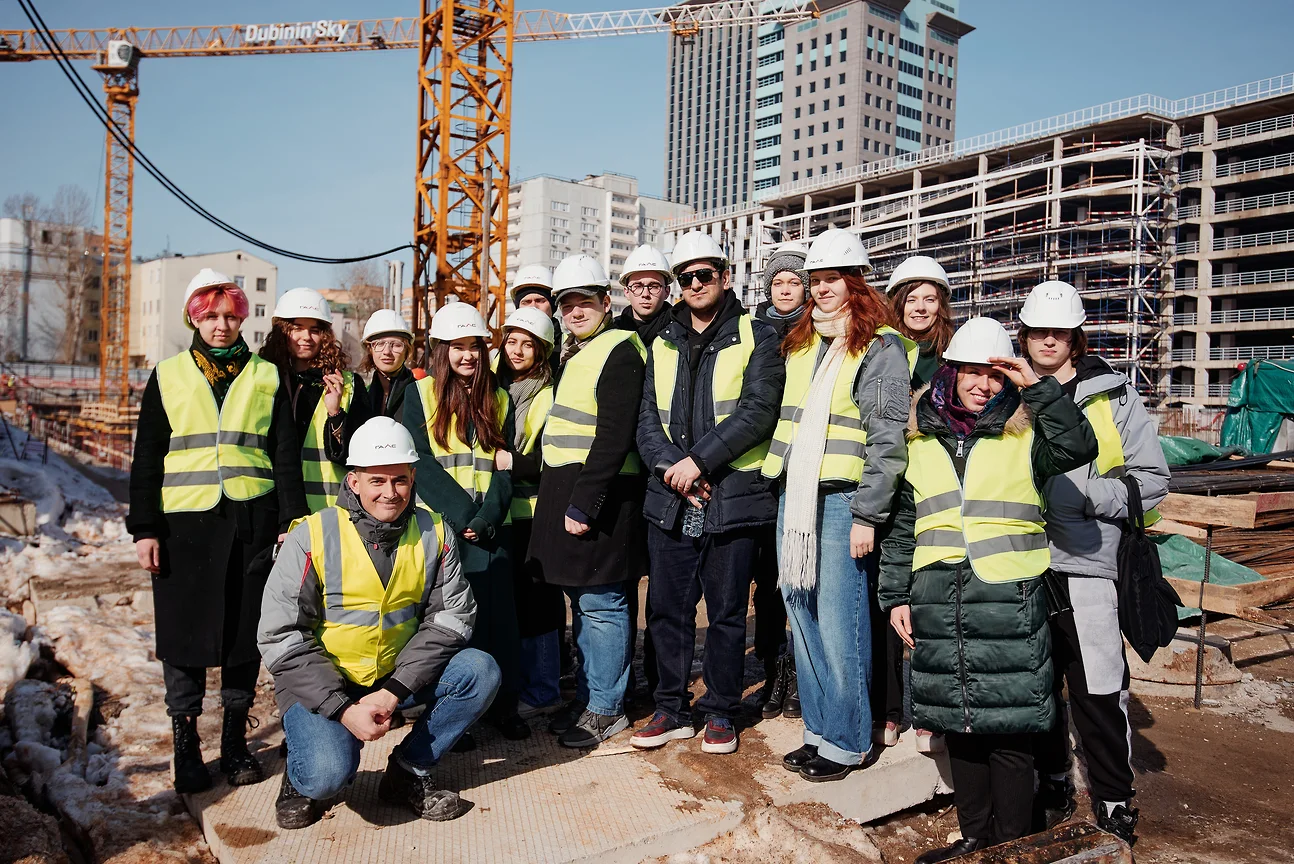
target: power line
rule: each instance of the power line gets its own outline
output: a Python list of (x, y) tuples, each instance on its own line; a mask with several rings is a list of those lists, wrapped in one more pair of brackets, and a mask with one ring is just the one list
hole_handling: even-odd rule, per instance
[(99, 121), (118, 142), (132, 153), (146, 172), (189, 209), (210, 223), (248, 244), (281, 256), (310, 263), (325, 264), (347, 264), (370, 260), (393, 254), (407, 248), (415, 248), (409, 242), (371, 255), (340, 258), (317, 256), (294, 252), (264, 242), (231, 225), (208, 211), (181, 189), (153, 164), (107, 113), (58, 45), (56, 40), (31, 0), (18, 0), (19, 4), (32, 26), (51, 53), (62, 73), (72, 85), (77, 94)]

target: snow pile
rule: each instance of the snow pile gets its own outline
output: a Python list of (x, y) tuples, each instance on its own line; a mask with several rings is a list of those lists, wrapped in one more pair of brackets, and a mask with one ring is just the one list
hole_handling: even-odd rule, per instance
[(0, 698), (7, 692), (14, 683), (24, 678), (32, 662), (38, 654), (36, 647), (24, 640), (27, 630), (27, 623), (23, 617), (6, 611), (0, 607)]

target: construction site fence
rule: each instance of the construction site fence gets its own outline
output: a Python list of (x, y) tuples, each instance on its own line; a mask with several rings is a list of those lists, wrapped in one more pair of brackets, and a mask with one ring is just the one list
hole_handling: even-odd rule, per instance
[(1158, 427), (1158, 434), (1165, 435), (1195, 438), (1216, 446), (1220, 445), (1222, 420), (1225, 412), (1225, 408), (1193, 405), (1160, 405), (1150, 411)]
[(43, 418), (29, 411), (20, 410), (7, 418), (15, 427), (25, 430), (32, 438), (44, 441), (48, 449), (69, 456), (88, 456), (100, 464), (128, 472), (133, 458), (133, 438), (107, 440), (110, 436), (98, 436), (77, 430), (69, 420), (58, 418)]

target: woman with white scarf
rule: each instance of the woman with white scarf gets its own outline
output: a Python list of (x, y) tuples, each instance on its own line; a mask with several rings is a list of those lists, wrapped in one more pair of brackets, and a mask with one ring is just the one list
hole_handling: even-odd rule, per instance
[(811, 284), (806, 314), (783, 342), (788, 372), (779, 421), (764, 468), (765, 476), (782, 479), (778, 524), (780, 565), (779, 584), (790, 618), (805, 731), (804, 746), (783, 757), (784, 766), (811, 781), (837, 781), (863, 765), (871, 749), (873, 722), (870, 700), (872, 669), (871, 608), (875, 593), (877, 535), (888, 521), (895, 494), (906, 467), (905, 427), (910, 405), (909, 385), (915, 345), (893, 329), (894, 315), (886, 300), (864, 280), (871, 267), (861, 240), (850, 232), (832, 228), (815, 238), (805, 262)]

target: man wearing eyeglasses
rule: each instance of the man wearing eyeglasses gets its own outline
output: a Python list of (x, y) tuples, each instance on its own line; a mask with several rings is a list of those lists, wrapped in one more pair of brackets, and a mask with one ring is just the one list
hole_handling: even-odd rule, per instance
[(648, 244), (643, 244), (628, 256), (620, 281), (629, 304), (615, 320), (616, 328), (637, 333), (641, 341), (648, 346), (666, 324), (668, 318), (667, 309), (673, 277), (668, 260), (663, 252)]
[[(660, 681), (655, 693), (656, 714), (630, 741), (644, 750), (695, 735), (694, 714), (706, 717), (702, 752), (734, 753), (738, 743), (734, 722), (740, 711), (749, 589), (762, 527), (776, 521), (777, 501), (761, 469), (778, 417), (785, 377), (776, 330), (748, 314), (731, 288), (728, 260), (720, 246), (707, 234), (691, 231), (680, 238), (673, 253), (674, 268), (683, 295), (649, 349), (637, 433), (638, 450), (650, 476), (644, 511), (648, 524), (648, 628), (656, 649)], [(703, 672), (706, 691), (693, 710), (687, 693), (695, 642), (696, 607), (704, 596), (708, 622)]]

